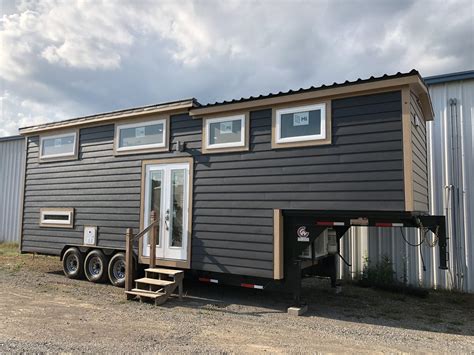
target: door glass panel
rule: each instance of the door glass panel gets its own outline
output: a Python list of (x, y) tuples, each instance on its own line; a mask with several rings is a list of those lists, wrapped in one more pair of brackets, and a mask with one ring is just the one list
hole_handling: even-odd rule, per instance
[(177, 170), (171, 170), (171, 209), (170, 213), (171, 223), (171, 243), (170, 243), (172, 247), (182, 247), (183, 236), (184, 228), (184, 207), (185, 199), (184, 201), (185, 172), (184, 168)]
[[(162, 171), (152, 171), (150, 175), (151, 177), (151, 190), (150, 188), (151, 193), (150, 213), (149, 215), (150, 217), (146, 224), (147, 226), (151, 221), (151, 211), (155, 210), (157, 218), (160, 218), (161, 212), (161, 202), (162, 186), (162, 182), (163, 176)], [(160, 237), (159, 239), (160, 233), (160, 223), (158, 223), (157, 227), (156, 236), (157, 236), (156, 241), (158, 247), (160, 244)]]

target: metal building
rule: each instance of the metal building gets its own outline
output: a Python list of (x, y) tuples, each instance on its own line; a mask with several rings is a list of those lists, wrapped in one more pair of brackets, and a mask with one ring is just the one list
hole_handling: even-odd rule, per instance
[(14, 136), (10, 137), (1, 137), (0, 140), (0, 243), (5, 242), (19, 242), (20, 236), (20, 219), (21, 213), (20, 209), (21, 193), (23, 181), (24, 161), (24, 145), (25, 139), (21, 136)]
[[(341, 249), (351, 268), (340, 262), (339, 271), (341, 277), (355, 278), (359, 276), (367, 262), (378, 263), (385, 255), (391, 260), (398, 279), (413, 285), (419, 285), (424, 287), (456, 289), (465, 292), (474, 292), (474, 190), (474, 128), (473, 124), (474, 104), (474, 70), (425, 78), (429, 88), (436, 120), (427, 124), (428, 160), (430, 179), (430, 214), (447, 215), (447, 222), (449, 253), (449, 271), (438, 270), (438, 248), (429, 246), (434, 242), (430, 232), (427, 240), (419, 247), (410, 246), (403, 238), (401, 230), (378, 230), (374, 228), (354, 228), (343, 239)], [(412, 244), (420, 244), (422, 236), (414, 230), (405, 229), (404, 236)]]

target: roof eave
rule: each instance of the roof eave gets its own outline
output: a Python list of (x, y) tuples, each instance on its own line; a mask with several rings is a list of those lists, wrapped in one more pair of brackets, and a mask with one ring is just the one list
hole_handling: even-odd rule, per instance
[(337, 98), (372, 93), (379, 91), (385, 91), (391, 88), (397, 89), (403, 86), (409, 86), (419, 95), (426, 96), (422, 101), (426, 120), (433, 120), (433, 111), (427, 87), (417, 72), (412, 74), (394, 78), (388, 78), (376, 81), (356, 82), (352, 84), (319, 89), (276, 96), (258, 98), (241, 102), (230, 103), (206, 106), (202, 108), (198, 107), (190, 110), (191, 117), (196, 118), (221, 114), (233, 111), (240, 111), (252, 109), (260, 109), (276, 105), (308, 100), (317, 99)]
[[(59, 130), (95, 124), (99, 123), (116, 121), (117, 120), (153, 114), (158, 114), (175, 113), (181, 111), (187, 111), (194, 107), (198, 107), (199, 103), (194, 99), (190, 99), (167, 104), (141, 107), (131, 109), (116, 111), (89, 116), (81, 117), (64, 121), (55, 122), (33, 126), (20, 128), (19, 131), (20, 135), (30, 135), (36, 133), (55, 130)], [(135, 110), (137, 112), (129, 112)]]

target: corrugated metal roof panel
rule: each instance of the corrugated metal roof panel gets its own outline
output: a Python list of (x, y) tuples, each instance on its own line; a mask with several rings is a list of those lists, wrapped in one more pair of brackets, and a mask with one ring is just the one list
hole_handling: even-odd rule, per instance
[(420, 76), (419, 72), (414, 69), (409, 72), (405, 73), (399, 72), (393, 75), (384, 74), (383, 76), (377, 77), (372, 76), (366, 79), (362, 79), (360, 78), (354, 81), (346, 81), (342, 83), (334, 83), (327, 85), (323, 85), (316, 87), (312, 86), (308, 88), (302, 88), (295, 90), (290, 90), (285, 92), (271, 93), (264, 95), (246, 97), (246, 98), (235, 99), (228, 101), (217, 102), (200, 105), (199, 108), (204, 108), (224, 105), (229, 104), (239, 103), (270, 98), (276, 97), (322, 90), (330, 89), (338, 87), (347, 86), (385, 80), (400, 78), (414, 75), (418, 75), (423, 82), (423, 78)]
[(467, 71), (452, 73), (433, 76), (428, 77), (424, 78), (426, 84), (431, 85), (440, 83), (444, 83), (454, 81), (456, 81), (474, 79), (474, 70), (470, 70), (472, 71)]

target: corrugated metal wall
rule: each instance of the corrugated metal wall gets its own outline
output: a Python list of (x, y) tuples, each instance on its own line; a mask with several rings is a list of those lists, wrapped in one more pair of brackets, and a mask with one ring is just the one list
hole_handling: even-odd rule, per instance
[(24, 165), (24, 137), (12, 137), (10, 138), (0, 138), (0, 243), (5, 242), (19, 242), (20, 237), (20, 204)]
[[(388, 256), (393, 263), (397, 278), (410, 284), (433, 288), (453, 288), (466, 292), (474, 292), (474, 147), (473, 143), (474, 135), (473, 117), (474, 113), (474, 79), (433, 84), (429, 87), (436, 119), (428, 124), (428, 155), (430, 174), (430, 214), (447, 215), (449, 258), (449, 271), (439, 270), (438, 247), (432, 248), (424, 242), (421, 248), (410, 246), (403, 240), (400, 229), (354, 228), (342, 239), (341, 251), (352, 267), (350, 268), (340, 262), (339, 271), (341, 277), (357, 277), (362, 272), (366, 257), (373, 263), (379, 262), (384, 255)], [(412, 229), (405, 229), (405, 235), (409, 242), (416, 244), (421, 241), (420, 232)], [(432, 234), (428, 233), (430, 242)]]

